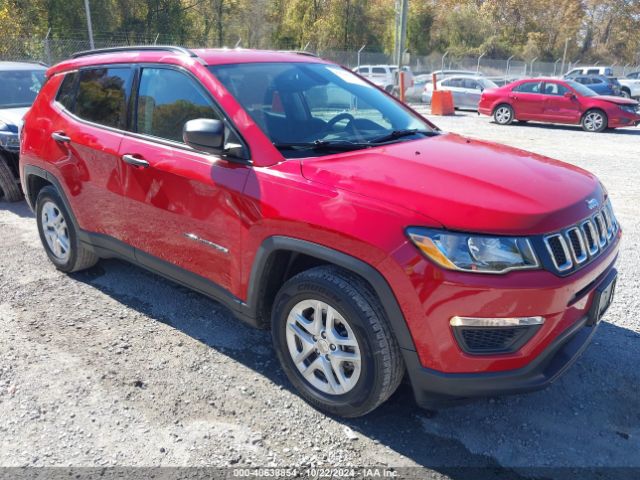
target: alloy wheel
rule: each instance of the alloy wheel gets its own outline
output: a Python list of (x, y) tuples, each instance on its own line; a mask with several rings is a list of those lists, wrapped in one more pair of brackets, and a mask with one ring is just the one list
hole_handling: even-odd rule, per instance
[(41, 212), (41, 220), (45, 239), (52, 254), (60, 261), (65, 262), (69, 259), (70, 253), (70, 242), (69, 233), (65, 219), (59, 208), (51, 200), (44, 203)]
[(289, 354), (296, 367), (309, 384), (324, 393), (331, 395), (341, 395), (353, 390), (360, 376), (362, 360), (359, 344), (351, 327), (345, 318), (329, 304), (318, 300), (304, 300), (294, 306), (287, 317), (286, 336)]
[(592, 131), (597, 131), (601, 129), (603, 125), (604, 121), (602, 114), (595, 112), (591, 112), (586, 115), (584, 122), (584, 125), (587, 130)]
[(497, 122), (501, 124), (504, 124), (508, 122), (511, 118), (511, 111), (509, 108), (505, 107), (500, 107), (496, 110), (495, 117)]

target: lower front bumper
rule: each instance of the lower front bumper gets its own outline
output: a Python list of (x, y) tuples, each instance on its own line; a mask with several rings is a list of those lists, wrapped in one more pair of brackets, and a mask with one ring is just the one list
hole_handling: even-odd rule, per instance
[(561, 334), (534, 360), (526, 366), (516, 370), (496, 372), (461, 374), (448, 374), (422, 367), (415, 352), (404, 351), (405, 362), (417, 403), (424, 408), (432, 408), (476, 397), (521, 393), (545, 388), (565, 372), (577, 359), (589, 344), (598, 326), (587, 326), (588, 319), (586, 315)]

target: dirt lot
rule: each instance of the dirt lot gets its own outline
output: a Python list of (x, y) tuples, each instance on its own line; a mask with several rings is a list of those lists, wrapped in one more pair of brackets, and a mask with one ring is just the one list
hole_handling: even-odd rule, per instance
[(480, 478), (462, 467), (492, 467), (482, 473), (497, 478), (546, 478), (565, 475), (575, 470), (531, 470), (526, 467), (640, 467), (640, 248), (640, 128), (600, 134), (584, 134), (579, 128), (535, 125), (498, 126), (471, 113), (433, 120), (445, 130), (496, 141), (548, 155), (586, 168), (597, 174), (607, 186), (625, 234), (616, 299), (590, 348), (569, 372), (547, 390), (527, 395), (484, 400), (431, 414), (414, 407), (409, 389), (403, 386), (385, 405), (365, 418), (349, 421), (330, 418), (310, 408), (292, 392), (273, 355), (268, 333), (252, 330), (235, 321), (223, 307), (197, 294), (120, 261), (106, 260), (87, 272), (68, 276), (55, 271), (41, 248), (33, 216), (25, 204), (0, 203), (0, 363), (0, 466), (256, 466), (351, 465), (426, 466), (439, 478)]

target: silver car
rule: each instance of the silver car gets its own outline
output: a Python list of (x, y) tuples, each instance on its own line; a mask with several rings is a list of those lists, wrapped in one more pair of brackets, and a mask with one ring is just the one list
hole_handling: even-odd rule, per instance
[[(482, 76), (471, 76), (466, 75), (462, 76), (452, 76), (441, 80), (436, 83), (439, 90), (448, 90), (452, 92), (455, 108), (477, 110), (481, 95), (484, 90), (491, 88), (497, 88), (497, 84), (490, 80)], [(425, 103), (431, 103), (431, 96), (433, 89), (432, 83), (426, 83), (422, 95), (422, 101)]]

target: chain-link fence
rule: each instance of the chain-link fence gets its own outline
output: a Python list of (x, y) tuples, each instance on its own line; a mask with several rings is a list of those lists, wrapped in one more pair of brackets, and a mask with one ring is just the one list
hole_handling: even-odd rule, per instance
[[(576, 66), (583, 65), (578, 61), (566, 61), (563, 66), (562, 59), (551, 62), (544, 62), (537, 59), (525, 59), (514, 57), (506, 59), (498, 59), (471, 56), (457, 57), (444, 53), (434, 52), (427, 56), (419, 56), (405, 53), (403, 63), (410, 66), (415, 74), (428, 73), (437, 70), (463, 70), (477, 72), (489, 77), (503, 77), (508, 80), (528, 76), (560, 76)], [(27, 38), (8, 38), (0, 44), (0, 60), (24, 60), (42, 62), (50, 65), (70, 57), (74, 52), (91, 49), (87, 39), (56, 39), (36, 37)], [(207, 48), (217, 46), (207, 42), (186, 44), (177, 40), (161, 35), (150, 37), (146, 36), (121, 34), (117, 36), (96, 37), (94, 42), (95, 48), (102, 48), (132, 45), (171, 44), (194, 48)], [(383, 52), (357, 51), (330, 51), (311, 52), (352, 69), (360, 65), (377, 65), (394, 63), (392, 56)], [(601, 65), (612, 67), (614, 75), (621, 76), (631, 72), (640, 70), (640, 65), (615, 65)]]

